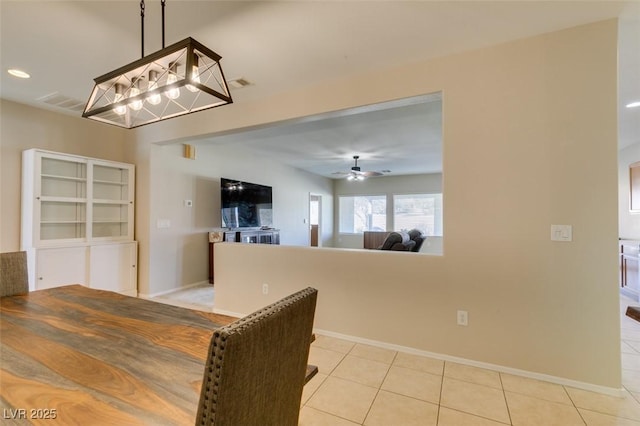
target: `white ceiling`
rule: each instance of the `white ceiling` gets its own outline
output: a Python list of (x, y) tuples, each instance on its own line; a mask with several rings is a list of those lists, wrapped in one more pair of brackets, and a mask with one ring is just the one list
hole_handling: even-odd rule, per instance
[(285, 123), (259, 129), (205, 139), (197, 144), (241, 144), (264, 157), (268, 157), (312, 173), (331, 178), (343, 178), (347, 175), (338, 172), (348, 172), (354, 164), (353, 155), (359, 155), (358, 163), (362, 171), (385, 171), (385, 175), (402, 175), (426, 173), (437, 173), (442, 171), (442, 105), (440, 93), (433, 94), (310, 117), (290, 123)]
[[(400, 1), (202, 1), (168, 0), (166, 4), (166, 45), (190, 36), (222, 55), (222, 66), (228, 79), (243, 77), (254, 84), (232, 92), (236, 103), (268, 96), (379, 68), (414, 62), (615, 17), (622, 18), (620, 61), (621, 68), (619, 102), (621, 147), (640, 140), (640, 108), (626, 109), (623, 105), (640, 96), (640, 1)], [(44, 108), (52, 108), (38, 99), (56, 92), (84, 104), (93, 86), (93, 78), (141, 57), (139, 0), (105, 1), (21, 1), (0, 0), (0, 97)], [(366, 122), (368, 115), (340, 114), (328, 122), (316, 119), (275, 130), (264, 129), (251, 135), (253, 143), (279, 153), (280, 158), (321, 174), (350, 167), (349, 157), (360, 153), (363, 170), (383, 168), (398, 172), (409, 163), (406, 149), (414, 150), (418, 140), (432, 141), (437, 128), (429, 129), (387, 109), (383, 120), (373, 111), (374, 122)], [(146, 0), (145, 54), (161, 49), (160, 0)], [(21, 68), (33, 76), (28, 80), (19, 80), (6, 74), (8, 68)], [(340, 156), (343, 165), (332, 163), (323, 168), (314, 159), (328, 159)], [(375, 158), (403, 158), (404, 162), (374, 163)], [(415, 117), (418, 105), (402, 107)], [(425, 158), (434, 150), (433, 146), (425, 147)], [(412, 128), (418, 135), (409, 135)], [(256, 142), (263, 139), (264, 147)]]

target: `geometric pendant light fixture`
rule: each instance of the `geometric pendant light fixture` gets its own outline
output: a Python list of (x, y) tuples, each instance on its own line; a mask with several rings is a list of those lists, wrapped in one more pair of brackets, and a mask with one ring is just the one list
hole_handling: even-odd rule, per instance
[(220, 63), (221, 56), (190, 37), (164, 48), (164, 14), (165, 0), (162, 0), (162, 49), (149, 55), (144, 56), (144, 0), (141, 0), (142, 42), (142, 58), (134, 62), (94, 79), (95, 84), (82, 116), (91, 119), (127, 128), (132, 128), (207, 109), (233, 103)]

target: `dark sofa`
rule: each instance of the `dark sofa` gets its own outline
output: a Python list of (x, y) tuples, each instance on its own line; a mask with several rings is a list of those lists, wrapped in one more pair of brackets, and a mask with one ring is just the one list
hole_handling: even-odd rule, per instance
[(406, 251), (419, 252), (423, 242), (424, 242), (425, 238), (420, 231), (416, 229), (413, 229), (409, 231), (401, 231), (391, 232), (379, 248), (381, 250)]

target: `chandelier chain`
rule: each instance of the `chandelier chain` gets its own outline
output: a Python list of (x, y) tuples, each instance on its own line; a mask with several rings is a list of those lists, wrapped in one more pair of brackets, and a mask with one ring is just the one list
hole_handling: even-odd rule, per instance
[(164, 50), (165, 46), (165, 0), (161, 0), (162, 12), (162, 47)]
[(140, 6), (141, 26), (141, 57), (144, 58), (144, 28), (145, 4), (144, 0), (140, 0)]

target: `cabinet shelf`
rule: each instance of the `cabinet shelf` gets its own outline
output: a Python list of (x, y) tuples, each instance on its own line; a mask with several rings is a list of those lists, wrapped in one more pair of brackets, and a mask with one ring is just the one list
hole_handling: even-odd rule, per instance
[(83, 220), (43, 220), (39, 223), (48, 225), (55, 224), (83, 224), (87, 221)]
[(124, 186), (128, 185), (128, 182), (116, 181), (98, 180), (94, 179), (93, 182), (95, 184), (116, 185), (114, 186)]
[(122, 200), (102, 199), (94, 199), (93, 202), (94, 204), (109, 205), (125, 205), (125, 206), (131, 203), (130, 201), (126, 200)]
[(43, 179), (49, 179), (60, 180), (76, 182), (85, 182), (88, 180), (84, 177), (78, 177), (59, 175), (42, 174), (41, 177)]
[(87, 199), (85, 198), (64, 197), (52, 196), (40, 196), (39, 199), (41, 202), (45, 202), (68, 203), (87, 203)]

